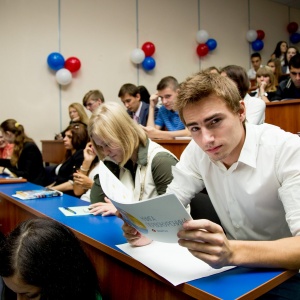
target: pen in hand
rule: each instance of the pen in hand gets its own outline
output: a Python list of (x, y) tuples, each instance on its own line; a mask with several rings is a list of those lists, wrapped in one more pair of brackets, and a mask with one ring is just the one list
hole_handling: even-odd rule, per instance
[(64, 209), (74, 214), (76, 214), (76, 212), (70, 208), (68, 207), (64, 207)]

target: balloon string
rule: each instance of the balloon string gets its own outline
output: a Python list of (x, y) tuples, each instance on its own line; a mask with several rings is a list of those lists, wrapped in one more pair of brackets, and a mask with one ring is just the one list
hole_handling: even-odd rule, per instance
[[(198, 30), (200, 30), (200, 0), (198, 0)], [(201, 69), (201, 59), (197, 60), (199, 61), (199, 72)]]
[[(62, 1), (58, 0), (58, 42), (59, 54), (61, 51), (61, 2)], [(60, 127), (60, 131), (62, 131), (62, 95), (61, 86), (59, 83), (59, 113)]]
[[(139, 5), (138, 0), (136, 0), (136, 42), (137, 40), (136, 48), (139, 48)], [(137, 86), (139, 86), (139, 65), (138, 63), (136, 70), (137, 68)]]

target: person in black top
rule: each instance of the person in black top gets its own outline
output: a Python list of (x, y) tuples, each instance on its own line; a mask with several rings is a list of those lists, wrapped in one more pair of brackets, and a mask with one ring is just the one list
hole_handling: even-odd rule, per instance
[(26, 135), (23, 125), (22, 125), (13, 119), (6, 119), (0, 126), (4, 139), (9, 143), (13, 143), (14, 145), (13, 151), (12, 155), (10, 159), (0, 159), (0, 173), (4, 173), (6, 168), (7, 169), (18, 177), (22, 177), (33, 183), (44, 186), (46, 183), (46, 174), (43, 163), (42, 155), (39, 149), (35, 143), (31, 138)]
[(277, 100), (283, 100), (300, 99), (300, 54), (297, 54), (291, 58), (289, 62), (290, 78), (287, 79), (281, 82), (278, 87), (277, 91), (275, 95), (272, 99), (272, 101)]
[(74, 196), (73, 187), (73, 174), (78, 168), (79, 170), (84, 158), (83, 150), (86, 146), (89, 140), (87, 129), (85, 125), (81, 123), (73, 123), (65, 129), (64, 145), (67, 150), (65, 159), (62, 163), (51, 170), (53, 181), (48, 187)]

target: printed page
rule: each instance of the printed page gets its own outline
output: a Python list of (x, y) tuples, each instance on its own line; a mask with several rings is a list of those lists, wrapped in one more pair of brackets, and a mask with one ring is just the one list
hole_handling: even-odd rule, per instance
[(79, 216), (92, 214), (91, 213), (89, 209), (89, 206), (87, 205), (88, 206), (84, 206), (66, 207), (59, 207), (58, 209), (66, 216)]
[(154, 241), (150, 244), (142, 247), (133, 247), (128, 243), (120, 245), (117, 245), (117, 247), (155, 272), (176, 286), (182, 283), (226, 271), (235, 267), (226, 267), (219, 269), (214, 269), (204, 262), (192, 255), (186, 248), (182, 247), (177, 243), (176, 244), (168, 243), (163, 243)]
[[(191, 217), (182, 204), (174, 194), (167, 194), (158, 196), (153, 198), (132, 203), (132, 194), (109, 170), (101, 161), (99, 169), (99, 176), (101, 185), (103, 190), (120, 213), (125, 221), (144, 235), (153, 240), (171, 243), (176, 243), (178, 240), (177, 235), (178, 231), (182, 228), (182, 224), (188, 220), (192, 219)], [(118, 200), (121, 199), (122, 203)]]

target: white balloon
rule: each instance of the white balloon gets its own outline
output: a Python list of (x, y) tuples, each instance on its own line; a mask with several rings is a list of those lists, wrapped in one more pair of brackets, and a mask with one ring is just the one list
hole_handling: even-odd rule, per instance
[(199, 30), (196, 35), (196, 39), (199, 44), (201, 44), (206, 43), (209, 38), (209, 35), (207, 31), (205, 30)]
[(246, 38), (248, 42), (252, 42), (256, 40), (257, 38), (257, 31), (255, 30), (249, 30), (246, 35)]
[(142, 63), (145, 58), (145, 54), (144, 51), (138, 48), (137, 48), (133, 50), (131, 54), (131, 61), (136, 64), (138, 64)]
[(61, 69), (56, 72), (56, 79), (58, 83), (62, 85), (66, 85), (70, 83), (72, 79), (72, 75), (70, 71), (64, 68)]

